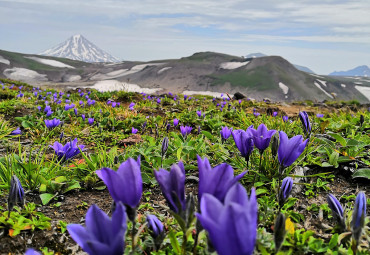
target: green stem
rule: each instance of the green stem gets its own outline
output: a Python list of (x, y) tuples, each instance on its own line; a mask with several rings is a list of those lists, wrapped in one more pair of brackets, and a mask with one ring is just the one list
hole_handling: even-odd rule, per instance
[(133, 220), (132, 223), (132, 229), (131, 233), (132, 243), (132, 249), (131, 254), (135, 254), (134, 253), (136, 247), (135, 236), (135, 220)]
[(183, 236), (182, 249), (181, 247), (182, 252), (180, 252), (184, 255), (186, 255), (186, 251), (187, 239), (187, 231), (184, 231)]

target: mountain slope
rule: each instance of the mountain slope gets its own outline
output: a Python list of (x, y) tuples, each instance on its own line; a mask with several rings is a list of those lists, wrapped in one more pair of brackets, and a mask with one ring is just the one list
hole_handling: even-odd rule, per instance
[(119, 62), (119, 60), (106, 52), (102, 50), (81, 35), (74, 35), (67, 40), (60, 44), (39, 54), (41, 55), (67, 58), (74, 60), (77, 60), (87, 62)]
[[(301, 71), (304, 71), (305, 72), (314, 74), (314, 72), (310, 69), (307, 67), (295, 64), (293, 64), (295, 68)], [(256, 58), (269, 56), (262, 53), (252, 53), (247, 55), (246, 56), (247, 60), (249, 58)]]
[(336, 71), (329, 74), (329, 75), (336, 76), (365, 76), (370, 77), (370, 69), (368, 66), (364, 65), (363, 65), (347, 71)]

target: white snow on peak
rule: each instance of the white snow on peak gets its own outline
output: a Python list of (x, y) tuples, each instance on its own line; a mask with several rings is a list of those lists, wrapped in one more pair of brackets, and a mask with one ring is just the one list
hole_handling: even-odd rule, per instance
[(354, 82), (354, 84), (360, 85), (364, 84), (361, 82)]
[(41, 53), (40, 55), (52, 56), (56, 57), (60, 57), (87, 62), (119, 62), (119, 60), (106, 52), (102, 50), (82, 36), (78, 34), (71, 37), (69, 39), (58, 45)]
[(18, 68), (14, 67), (14, 68), (4, 70), (3, 73), (7, 78), (15, 80), (26, 81), (46, 81), (48, 80), (46, 76), (46, 74), (40, 74), (35, 71), (23, 68)]
[(314, 84), (314, 85), (324, 92), (327, 96), (333, 99), (335, 98), (333, 96), (323, 89), (319, 83), (315, 81)]
[(68, 65), (59, 61), (54, 60), (46, 59), (35, 57), (24, 57), (30, 59), (43, 64), (56, 67), (64, 68), (68, 68), (75, 69), (75, 67)]
[(321, 78), (325, 78), (323, 77), (322, 76), (310, 73), (310, 75), (316, 77)]
[(161, 69), (156, 73), (159, 74), (163, 72), (172, 68), (173, 67), (165, 67)]
[(370, 101), (370, 87), (360, 86), (355, 86), (356, 89), (361, 93)]
[(282, 90), (285, 95), (287, 95), (289, 90), (289, 87), (284, 84), (281, 82), (279, 82), (279, 86), (281, 90)]
[(162, 88), (152, 88), (154, 89), (146, 88), (142, 88), (136, 84), (127, 83), (114, 80), (106, 80), (104, 81), (99, 81), (92, 86), (87, 86), (84, 88), (90, 88), (95, 89), (102, 92), (111, 91), (120, 91), (122, 90), (128, 92), (134, 92), (150, 94), (154, 93), (158, 91), (162, 90)]
[(7, 64), (5, 65), (10, 65), (10, 61), (1, 56), (0, 57), (0, 63)]
[(243, 62), (225, 62), (220, 64), (220, 68), (223, 69), (235, 69), (243, 66), (248, 64), (249, 62), (250, 61), (247, 61)]
[(317, 81), (318, 81), (323, 85), (326, 87), (327, 87), (327, 83), (326, 85), (327, 81), (325, 81), (317, 79)]
[(341, 84), (341, 87), (345, 88), (346, 86), (346, 84)]

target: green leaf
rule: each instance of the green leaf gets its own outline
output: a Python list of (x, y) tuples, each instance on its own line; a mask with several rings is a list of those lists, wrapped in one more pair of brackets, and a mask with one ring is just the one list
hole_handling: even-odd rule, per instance
[(336, 133), (328, 133), (328, 134), (337, 140), (343, 147), (346, 146), (347, 142), (346, 142), (345, 138), (344, 138), (338, 134)]
[(329, 163), (337, 168), (338, 167), (338, 163), (339, 153), (335, 151), (333, 151), (330, 156), (329, 159)]
[(43, 205), (47, 205), (55, 196), (54, 194), (46, 193), (42, 194), (41, 193), (40, 198), (41, 200)]
[(172, 250), (176, 253), (174, 254), (180, 254), (181, 248), (180, 250), (180, 245), (175, 235), (175, 233), (171, 230), (168, 235), (170, 239), (170, 242), (172, 246)]
[(337, 233), (333, 235), (329, 243), (329, 249), (331, 249), (335, 248), (338, 244), (338, 235)]
[(206, 131), (201, 131), (202, 134), (206, 136), (209, 140), (213, 140), (214, 137), (210, 132)]
[(360, 168), (362, 169), (358, 169), (352, 176), (352, 178), (363, 178), (370, 179), (370, 168)]
[(68, 185), (68, 187), (62, 192), (65, 193), (69, 191), (75, 189), (80, 189), (81, 187), (78, 181), (74, 180), (75, 181), (71, 181)]
[(181, 159), (181, 155), (183, 148), (184, 147), (180, 147), (177, 151), (177, 159), (180, 160)]

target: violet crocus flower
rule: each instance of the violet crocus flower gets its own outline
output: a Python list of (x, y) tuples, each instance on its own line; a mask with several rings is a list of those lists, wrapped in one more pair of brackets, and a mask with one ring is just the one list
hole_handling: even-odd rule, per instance
[[(163, 194), (171, 210), (176, 213), (180, 213), (181, 211), (185, 211), (186, 207), (185, 192), (185, 171), (183, 163), (181, 161), (177, 164), (172, 165), (170, 171), (163, 169), (159, 169), (158, 171), (154, 171), (155, 178), (159, 184)], [(177, 208), (179, 204), (182, 208)]]
[(275, 134), (276, 130), (268, 130), (266, 126), (264, 124), (260, 124), (257, 130), (252, 127), (248, 129), (250, 133), (251, 133), (253, 137), (253, 141), (256, 148), (259, 149), (261, 155), (266, 149), (267, 149), (270, 143), (270, 141), (273, 135)]
[(8, 203), (8, 210), (10, 215), (10, 212), (13, 208), (14, 206), (18, 205), (22, 207), (23, 207), (25, 199), (24, 195), (25, 195), (23, 188), (20, 181), (19, 180), (16, 175), (13, 175), (11, 178), (10, 186), (9, 190)]
[(288, 121), (289, 116), (288, 118), (288, 116), (283, 116), (282, 118), (284, 122)]
[(77, 155), (82, 151), (84, 150), (85, 146), (83, 145), (77, 145), (77, 139), (76, 137), (73, 141), (67, 142), (64, 146), (60, 143), (56, 141), (54, 142), (53, 146), (49, 146), (54, 149), (54, 151), (57, 156), (59, 161), (62, 160), (62, 162), (64, 162), (72, 158)]
[(282, 207), (289, 196), (291, 192), (293, 185), (293, 179), (290, 177), (285, 177), (282, 182), (282, 184), (279, 193), (279, 203), (280, 207)]
[(257, 117), (261, 114), (259, 112), (255, 112), (253, 113), (255, 117)]
[(85, 114), (82, 114), (81, 117), (84, 122), (85, 120)]
[(275, 117), (278, 115), (278, 112), (274, 111), (276, 112), (273, 112), (272, 116)]
[(155, 238), (163, 233), (164, 226), (163, 225), (161, 221), (154, 215), (147, 215), (148, 228), (152, 231), (152, 235), (154, 239)]
[(94, 124), (94, 118), (88, 118), (88, 123), (90, 126)]
[(354, 238), (357, 242), (358, 243), (360, 239), (364, 225), (366, 216), (366, 203), (367, 205), (366, 197), (364, 192), (359, 192), (357, 196), (356, 197), (354, 208), (352, 216), (351, 229), (352, 227), (352, 234)]
[(46, 120), (44, 121), (47, 128), (49, 129), (53, 129), (58, 126), (62, 123), (59, 119), (54, 118), (53, 120)]
[(196, 111), (196, 115), (197, 113), (198, 117), (201, 117), (202, 116), (202, 112), (200, 111)]
[(25, 253), (25, 255), (42, 255), (42, 253), (35, 250), (31, 248), (29, 248)]
[(50, 109), (48, 112), (47, 110), (46, 117), (50, 117), (53, 113), (52, 109), (51, 111)]
[(135, 103), (131, 102), (129, 106), (129, 108), (132, 112), (134, 109)]
[(208, 232), (210, 241), (218, 254), (222, 255), (239, 254), (248, 255), (253, 254), (256, 240), (257, 230), (257, 201), (255, 191), (253, 188), (249, 199), (245, 189), (242, 185), (238, 183), (231, 188), (226, 195), (224, 204), (215, 197), (210, 194), (204, 194), (200, 203), (201, 213), (202, 214), (196, 213), (196, 216), (205, 230)]
[(139, 130), (133, 127), (132, 128), (132, 134), (136, 134), (138, 131)]
[(76, 109), (78, 108), (74, 108), (74, 112), (77, 117), (78, 110)]
[(197, 155), (199, 176), (198, 195), (198, 201), (201, 201), (202, 195), (206, 194), (210, 194), (212, 195), (222, 202), (224, 202), (225, 197), (230, 188), (238, 182), (246, 173), (246, 171), (234, 177), (234, 172), (233, 168), (229, 165), (225, 163), (220, 164), (213, 168), (211, 166), (207, 158), (202, 159), (199, 155)]
[(333, 194), (329, 194), (327, 197), (328, 206), (332, 211), (333, 218), (337, 221), (338, 225), (340, 226), (342, 230), (344, 230), (346, 226), (344, 216), (344, 211), (340, 203)]
[(305, 132), (307, 136), (308, 135), (311, 133), (311, 126), (310, 121), (308, 115), (306, 111), (301, 111), (303, 112), (299, 112), (299, 117), (301, 122), (303, 126), (304, 132)]
[(19, 127), (16, 128), (18, 129), (13, 130), (10, 134), (10, 135), (15, 136), (16, 135), (20, 135), (22, 133)]
[(139, 205), (142, 194), (142, 180), (140, 166), (141, 168), (140, 157), (136, 160), (130, 158), (124, 162), (120, 165), (117, 171), (115, 171), (109, 168), (102, 168), (101, 170), (97, 170), (96, 173), (101, 180), (105, 183), (108, 189), (111, 196), (116, 203), (121, 202), (126, 206), (128, 206), (133, 209), (136, 209)]
[(223, 126), (220, 132), (222, 140), (222, 142), (225, 142), (231, 135), (233, 128), (228, 128), (226, 125), (224, 128)]
[(300, 135), (295, 136), (290, 139), (288, 137), (286, 133), (282, 131), (279, 132), (280, 142), (278, 150), (278, 159), (282, 168), (283, 169), (291, 165), (302, 153), (307, 145), (308, 139), (304, 140), (302, 136)]
[(124, 241), (125, 233), (127, 228), (125, 207), (120, 203), (118, 203), (111, 219), (95, 204), (90, 207), (87, 212), (85, 221), (86, 223), (86, 228), (79, 224), (68, 224), (67, 229), (73, 240), (86, 252), (90, 255), (112, 254), (113, 255), (123, 255), (125, 243)]
[(324, 116), (324, 114), (319, 114), (319, 113), (315, 115), (319, 118), (325, 117)]
[(245, 158), (248, 163), (249, 159), (254, 147), (253, 137), (249, 131), (248, 129), (247, 131), (241, 130), (236, 130), (232, 132), (232, 135), (234, 139), (236, 145), (241, 154), (241, 156)]
[(187, 135), (189, 135), (191, 133), (192, 127), (188, 126), (180, 126), (180, 131), (184, 139), (186, 139)]

